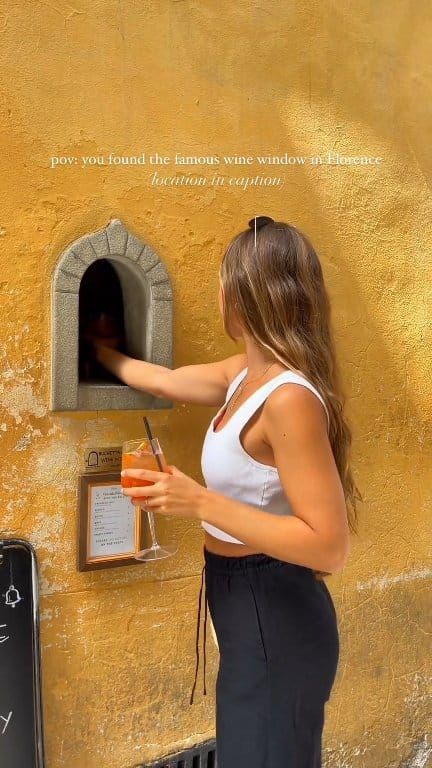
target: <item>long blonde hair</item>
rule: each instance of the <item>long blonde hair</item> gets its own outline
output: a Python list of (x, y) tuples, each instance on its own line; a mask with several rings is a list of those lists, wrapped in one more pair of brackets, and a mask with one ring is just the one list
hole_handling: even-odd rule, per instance
[(345, 496), (349, 529), (357, 534), (357, 501), (363, 500), (352, 474), (349, 457), (353, 433), (344, 415), (345, 396), (342, 389), (332, 332), (330, 303), (325, 286), (320, 261), (310, 241), (299, 229), (288, 223), (271, 221), (255, 231), (250, 228), (241, 232), (232, 239), (225, 252), (220, 269), (220, 276), (223, 295), (223, 320), (225, 331), (234, 340), (231, 322), (233, 314), (259, 347), (269, 350), (280, 363), (307, 378), (319, 391), (326, 403), (330, 418), (329, 439)]

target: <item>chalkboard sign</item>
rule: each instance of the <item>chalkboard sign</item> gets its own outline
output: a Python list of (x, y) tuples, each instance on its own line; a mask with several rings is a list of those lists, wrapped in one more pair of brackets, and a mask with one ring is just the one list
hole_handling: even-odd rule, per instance
[(42, 720), (39, 633), (37, 561), (33, 548), (28, 542), (18, 539), (0, 540), (0, 768), (44, 768)]

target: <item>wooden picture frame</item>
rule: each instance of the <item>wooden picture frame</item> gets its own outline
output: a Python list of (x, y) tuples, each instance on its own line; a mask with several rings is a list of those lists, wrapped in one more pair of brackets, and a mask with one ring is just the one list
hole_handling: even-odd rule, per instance
[(142, 514), (135, 509), (129, 496), (122, 496), (121, 490), (120, 472), (101, 472), (80, 475), (78, 490), (79, 534), (78, 559), (78, 571), (87, 571), (129, 565), (140, 565), (143, 561), (136, 560), (133, 554), (144, 547), (143, 538)]

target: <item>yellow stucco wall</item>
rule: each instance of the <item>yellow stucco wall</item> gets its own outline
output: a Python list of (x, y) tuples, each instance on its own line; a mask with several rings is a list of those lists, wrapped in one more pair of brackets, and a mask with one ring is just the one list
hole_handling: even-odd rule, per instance
[[(47, 768), (126, 768), (212, 736), (217, 651), (208, 638), (208, 696), (201, 697), (201, 673), (194, 707), (188, 706), (195, 661), (194, 637), (203, 541), (198, 523), (182, 520), (175, 523), (180, 553), (165, 563), (88, 573), (76, 572), (76, 490), (81, 458), (86, 444), (112, 445), (141, 434), (140, 412), (49, 413), (50, 278), (58, 257), (70, 242), (117, 217), (155, 248), (168, 268), (174, 285), (174, 366), (215, 360), (239, 350), (224, 336), (217, 305), (218, 268), (225, 244), (257, 212), (292, 222), (308, 233), (320, 253), (332, 302), (338, 349), (348, 396), (347, 410), (354, 429), (354, 470), (365, 497), (359, 530), (346, 571), (328, 579), (340, 621), (341, 659), (325, 727), (325, 760), (333, 768), (428, 767), (432, 757), (426, 722), (430, 694), (427, 613), (430, 584), (431, 432), (431, 247), (430, 58), (431, 8), (427, 2), (282, 2), (128, 2), (120, 0), (12, 0), (0, 10), (2, 86), (0, 90), (3, 143), (0, 162), (1, 334), (1, 530), (30, 539), (37, 549), (41, 575), (41, 624)], [(282, 187), (230, 187), (229, 177), (262, 173), (262, 169), (222, 169), (225, 186), (152, 188), (150, 166), (50, 167), (51, 156), (134, 155), (157, 152), (163, 155), (281, 154), (310, 156), (334, 153), (383, 157), (378, 167), (300, 166), (267, 169), (265, 173), (284, 178)], [(201, 440), (214, 409), (177, 405), (173, 410), (150, 413), (169, 460), (199, 480)], [(198, 170), (210, 180), (212, 167)], [(169, 175), (185, 171), (170, 165)]]

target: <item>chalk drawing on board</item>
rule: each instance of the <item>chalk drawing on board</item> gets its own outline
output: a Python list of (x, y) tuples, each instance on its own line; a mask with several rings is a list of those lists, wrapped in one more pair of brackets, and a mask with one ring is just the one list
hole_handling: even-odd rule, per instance
[(5, 601), (6, 605), (13, 608), (23, 599), (20, 594), (18, 590), (14, 585), (12, 562), (12, 556), (10, 553), (9, 559), (10, 581), (10, 585), (8, 589), (5, 594)]
[[(11, 719), (13, 712), (14, 711), (10, 711), (7, 717), (7, 718), (2, 715), (0, 715), (0, 721), (3, 721), (4, 725), (0, 735), (4, 735)], [(1, 722), (0, 724), (0, 728), (2, 726)]]
[(19, 602), (23, 600), (17, 588), (12, 584), (11, 584), (6, 592), (5, 597), (5, 602), (7, 606), (14, 608)]

